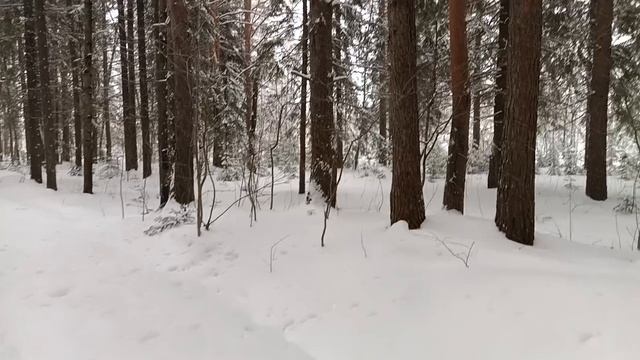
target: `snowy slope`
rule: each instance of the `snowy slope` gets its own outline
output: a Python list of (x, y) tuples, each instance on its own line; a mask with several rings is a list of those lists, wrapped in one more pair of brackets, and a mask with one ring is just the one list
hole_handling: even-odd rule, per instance
[[(538, 177), (537, 244), (532, 249), (507, 241), (493, 226), (495, 191), (486, 189), (484, 176), (469, 176), (466, 216), (440, 211), (442, 181), (425, 185), (425, 198), (429, 205), (426, 224), (418, 231), (409, 231), (401, 224), (388, 228), (388, 180), (346, 172), (339, 194), (339, 209), (331, 214), (325, 248), (319, 247), (323, 208), (304, 204), (304, 197), (297, 195), (296, 180), (277, 186), (273, 212), (268, 210), (268, 196), (263, 196), (257, 222), (250, 226), (247, 204), (233, 208), (198, 239), (193, 225), (184, 225), (156, 236), (143, 235), (157, 213), (148, 214), (142, 222), (140, 196), (143, 182), (137, 178), (124, 182), (125, 219), (121, 218), (119, 179), (97, 180), (96, 195), (81, 195), (82, 178), (68, 176), (60, 169), (59, 192), (49, 191), (10, 172), (0, 171), (0, 360), (151, 359), (327, 359), (638, 359), (640, 344), (636, 341), (640, 328), (640, 256), (631, 251), (635, 219), (634, 215), (615, 215), (612, 210), (622, 193), (631, 191), (629, 184), (611, 179), (611, 201), (595, 203), (582, 196), (582, 188), (569, 189), (565, 177)], [(217, 182), (216, 216), (239, 195), (239, 183)], [(157, 206), (155, 174), (146, 185), (149, 206)]]

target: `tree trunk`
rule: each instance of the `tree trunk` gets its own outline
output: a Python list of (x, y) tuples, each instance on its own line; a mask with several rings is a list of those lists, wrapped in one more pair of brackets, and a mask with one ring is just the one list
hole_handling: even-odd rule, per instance
[(420, 227), (425, 218), (424, 202), (420, 177), (420, 169), (419, 126), (417, 92), (417, 80), (415, 75), (417, 71), (416, 16), (415, 3), (411, 1), (399, 0), (390, 0), (388, 11), (390, 69), (390, 118), (392, 142), (392, 163), (393, 169), (390, 202), (391, 211), (390, 218), (392, 224), (398, 221), (406, 221), (410, 229), (415, 229)]
[(488, 188), (497, 188), (499, 183), (502, 162), (503, 132), (505, 112), (505, 98), (507, 86), (508, 65), (507, 62), (507, 45), (509, 37), (510, 7), (510, 0), (500, 0), (499, 21), (498, 49), (497, 54), (497, 63), (498, 71), (496, 77), (496, 91), (494, 101), (494, 114), (493, 125), (494, 131), (492, 145), (492, 154), (490, 161), (488, 180)]
[(331, 72), (332, 72), (332, 22), (333, 4), (322, 0), (311, 0), (310, 22), (313, 26), (310, 36), (311, 99), (310, 103), (311, 125), (311, 179), (317, 186), (325, 200), (335, 206), (335, 170), (335, 153), (333, 147), (335, 127), (334, 127), (332, 95), (333, 91)]
[(61, 157), (62, 161), (70, 161), (70, 136), (69, 119), (71, 114), (69, 100), (69, 94), (68, 73), (64, 65), (60, 67), (60, 97), (59, 101), (61, 105), (60, 110), (62, 114), (60, 118), (60, 125), (62, 129), (62, 148)]
[[(341, 168), (345, 165), (342, 164), (343, 152), (343, 98), (343, 86), (344, 80), (334, 82), (336, 103), (335, 104), (336, 121), (335, 128), (336, 139), (335, 152), (335, 168)], [(333, 68), (333, 72), (336, 77), (340, 78), (344, 75), (342, 54), (343, 48), (346, 44), (343, 34), (341, 22), (342, 12), (341, 5), (336, 3), (334, 12), (335, 14), (335, 41), (333, 41), (334, 46), (333, 50), (335, 58), (335, 62)]]
[(49, 66), (49, 51), (47, 39), (47, 29), (45, 9), (45, 4), (46, 0), (37, 0), (35, 4), (37, 39), (39, 61), (40, 83), (40, 103), (44, 120), (44, 143), (47, 179), (46, 184), (47, 188), (57, 190), (56, 173), (57, 158), (56, 151), (56, 136), (57, 128), (54, 117), (51, 96)]
[(142, 136), (143, 168), (143, 177), (145, 178), (151, 175), (152, 147), (150, 139), (149, 120), (148, 97), (147, 79), (146, 50), (145, 24), (144, 17), (144, 0), (137, 0), (137, 21), (139, 70), (140, 88), (140, 115)]
[[(163, 207), (167, 202), (170, 196), (171, 174), (171, 163), (169, 155), (168, 130), (167, 119), (167, 83), (166, 79), (167, 75), (166, 68), (167, 34), (165, 26), (160, 26), (155, 28), (156, 53), (155, 54), (155, 68), (157, 112), (157, 126), (159, 173), (160, 195), (160, 206)], [(154, 0), (154, 24), (165, 23), (167, 17), (165, 0)]]
[(466, 171), (468, 152), (469, 118), (470, 112), (469, 77), (467, 39), (466, 30), (466, 0), (449, 0), (449, 17), (451, 60), (452, 102), (452, 117), (451, 132), (449, 143), (446, 180), (443, 201), (446, 210), (456, 210), (464, 213), (464, 198)]
[(28, 111), (25, 115), (25, 128), (29, 129), (27, 133), (30, 138), (28, 142), (29, 146), (27, 150), (30, 158), (30, 174), (31, 178), (38, 183), (42, 183), (42, 172), (41, 168), (42, 160), (42, 143), (40, 131), (41, 106), (39, 102), (39, 96), (38, 91), (39, 85), (37, 61), (38, 61), (38, 56), (36, 48), (36, 42), (35, 19), (33, 11), (33, 0), (23, 0), (23, 6), (25, 21), (25, 64), (27, 87), (27, 94)]
[(175, 160), (174, 191), (176, 202), (185, 205), (195, 200), (194, 199), (192, 138), (193, 134), (193, 114), (189, 62), (191, 52), (188, 24), (189, 16), (185, 0), (173, 0), (168, 3), (171, 28), (172, 60), (174, 67), (175, 89)]
[(504, 232), (507, 238), (525, 245), (533, 245), (534, 239), (535, 204), (535, 156), (540, 67), (542, 20), (542, 0), (511, 1), (510, 8), (509, 39), (507, 52), (508, 64), (506, 106), (504, 121), (504, 134), (501, 177), (499, 181), (495, 222), (499, 229)]
[(131, 111), (131, 99), (134, 95), (130, 90), (129, 57), (127, 47), (127, 38), (125, 16), (124, 0), (117, 0), (118, 14), (118, 27), (120, 50), (120, 65), (122, 86), (121, 86), (124, 126), (125, 170), (137, 170), (138, 165), (137, 158), (136, 128), (135, 115)]
[[(474, 82), (473, 107), (473, 149), (477, 151), (480, 147), (480, 140), (481, 136), (480, 132), (481, 124), (481, 104), (482, 100), (481, 95), (482, 80), (480, 76), (482, 69), (482, 44), (483, 30), (481, 26), (476, 32), (474, 36), (475, 63), (476, 71)], [(477, 4), (476, 14), (479, 19), (482, 19), (483, 13), (483, 5), (481, 1), (485, 0), (480, 0)]]
[[(380, 47), (378, 50), (378, 65), (379, 69), (378, 78), (378, 96), (379, 100), (378, 115), (378, 129), (379, 133), (378, 146), (378, 162), (382, 165), (386, 165), (388, 161), (387, 157), (387, 104), (388, 100), (387, 95), (388, 91), (386, 77), (387, 79), (387, 56), (386, 58), (387, 47), (386, 40), (387, 34), (384, 30), (380, 35)], [(380, 23), (381, 29), (385, 29), (386, 4), (386, 0), (380, 0), (379, 4), (378, 21)]]
[[(82, 119), (80, 105), (80, 75), (79, 75), (81, 60), (77, 52), (77, 45), (74, 37), (69, 37), (68, 42), (69, 53), (71, 66), (72, 84), (73, 112), (74, 132), (74, 144), (75, 156), (74, 154), (75, 166), (79, 169), (82, 165)], [(75, 33), (77, 28), (75, 14), (70, 14), (68, 19), (71, 29), (71, 31)], [(71, 7), (73, 3), (71, 0), (66, 0), (67, 7)]]
[(307, 82), (308, 60), (308, 40), (309, 34), (307, 0), (302, 0), (303, 11), (301, 48), (302, 50), (302, 61), (301, 72), (303, 75), (301, 78), (300, 115), (300, 134), (299, 141), (300, 145), (299, 156), (299, 194), (304, 194), (306, 191), (306, 144), (307, 110)]
[(84, 12), (85, 17), (84, 26), (84, 58), (83, 81), (83, 98), (82, 104), (84, 121), (83, 124), (83, 150), (84, 154), (83, 169), (83, 193), (87, 193), (91, 194), (93, 191), (93, 170), (95, 131), (93, 121), (93, 66), (92, 62), (93, 52), (93, 17), (92, 0), (84, 0)]
[[(108, 59), (108, 54), (107, 50), (109, 41), (109, 35), (105, 34), (102, 54), (103, 86), (102, 112), (104, 125), (106, 158), (107, 161), (111, 160), (112, 154), (111, 125), (110, 127), (110, 108), (109, 93), (111, 73), (111, 65)], [(102, 2), (103, 22), (105, 28), (108, 26), (107, 17), (108, 12), (106, 4), (106, 0)]]
[(592, 53), (590, 94), (588, 99), (587, 120), (587, 134), (585, 155), (586, 183), (586, 195), (592, 199), (602, 201), (607, 199), (606, 159), (607, 137), (607, 125), (608, 97), (610, 81), (611, 63), (612, 22), (613, 16), (613, 0), (591, 0), (592, 44)]

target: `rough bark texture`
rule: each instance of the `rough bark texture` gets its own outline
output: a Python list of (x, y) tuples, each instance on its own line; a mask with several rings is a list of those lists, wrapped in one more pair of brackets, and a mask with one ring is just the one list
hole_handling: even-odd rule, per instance
[(468, 56), (466, 26), (466, 0), (449, 0), (449, 17), (451, 60), (452, 102), (452, 116), (451, 133), (449, 141), (446, 181), (444, 192), (443, 203), (446, 209), (464, 212), (464, 198), (467, 158), (468, 158), (469, 125), (470, 105)]
[(417, 94), (416, 32), (415, 17), (415, 5), (413, 1), (397, 0), (390, 0), (388, 8), (389, 42), (390, 58), (390, 110), (392, 146), (392, 162), (393, 166), (390, 202), (391, 208), (390, 220), (392, 224), (398, 221), (406, 221), (410, 229), (415, 229), (420, 227), (425, 218), (425, 212), (420, 173), (419, 124)]
[(498, 189), (496, 215), (496, 224), (508, 239), (527, 245), (534, 245), (535, 197), (535, 156), (540, 66), (542, 19), (542, 0), (511, 1), (510, 14), (508, 53), (508, 67), (506, 105), (504, 124), (504, 135), (501, 176)]
[(57, 156), (56, 151), (56, 139), (57, 125), (55, 121), (52, 104), (50, 84), (49, 63), (49, 52), (47, 36), (47, 28), (45, 12), (45, 4), (46, 0), (37, 0), (35, 4), (37, 39), (39, 62), (40, 88), (40, 102), (42, 114), (44, 121), (44, 148), (47, 178), (46, 183), (47, 188), (57, 190), (56, 173)]
[[(475, 76), (473, 100), (473, 127), (472, 136), (473, 142), (472, 142), (474, 150), (478, 150), (480, 147), (481, 109), (481, 104), (482, 100), (481, 93), (481, 88), (482, 82), (480, 76)], [(483, 30), (481, 28), (476, 31), (474, 38), (474, 47), (476, 58), (475, 57), (476, 75), (481, 71), (482, 65), (481, 59)], [(478, 16), (482, 17), (483, 11), (483, 4), (479, 1), (477, 10)]]
[(490, 159), (490, 163), (488, 177), (488, 188), (497, 188), (500, 177), (500, 173), (502, 160), (502, 150), (503, 128), (505, 109), (505, 98), (507, 82), (507, 71), (508, 67), (507, 60), (507, 45), (509, 37), (509, 16), (510, 0), (500, 0), (499, 29), (498, 42), (499, 46), (497, 54), (497, 63), (498, 71), (496, 77), (496, 91), (494, 101), (494, 113), (493, 126), (494, 130), (493, 137), (492, 155)]
[(23, 0), (23, 6), (25, 21), (25, 68), (26, 72), (28, 113), (25, 117), (25, 125), (29, 130), (28, 134), (30, 138), (28, 143), (29, 145), (27, 150), (30, 158), (30, 174), (31, 178), (38, 183), (42, 183), (42, 172), (41, 168), (42, 160), (42, 144), (40, 132), (40, 128), (41, 108), (38, 99), (38, 93), (39, 83), (37, 65), (36, 34), (32, 0)]
[(122, 87), (121, 85), (124, 126), (125, 170), (137, 170), (137, 154), (136, 131), (135, 115), (131, 115), (131, 98), (133, 95), (130, 91), (128, 57), (125, 15), (124, 0), (117, 0), (118, 14), (118, 28), (120, 51), (120, 66)]
[(193, 114), (189, 65), (189, 58), (191, 54), (190, 41), (188, 28), (189, 14), (184, 0), (169, 0), (168, 7), (170, 19), (172, 42), (171, 57), (174, 67), (175, 89), (175, 159), (174, 188), (174, 195), (177, 202), (181, 204), (188, 204), (194, 200), (193, 162), (192, 142), (193, 130)]
[(91, 0), (84, 0), (84, 57), (82, 105), (84, 121), (83, 122), (83, 150), (84, 154), (83, 169), (83, 193), (93, 193), (93, 184), (92, 180), (94, 152), (94, 135), (95, 131), (93, 121), (93, 66), (92, 62), (93, 46), (93, 12)]
[(300, 145), (299, 176), (299, 194), (304, 194), (306, 191), (306, 145), (307, 99), (307, 79), (306, 75), (308, 70), (308, 40), (309, 34), (307, 0), (302, 0), (303, 11), (301, 48), (302, 50), (302, 59), (301, 72), (304, 76), (301, 77), (300, 119), (300, 136), (299, 141)]
[[(165, 205), (168, 200), (170, 195), (171, 175), (172, 168), (169, 153), (167, 107), (167, 83), (166, 79), (167, 75), (166, 65), (167, 61), (166, 55), (167, 47), (167, 32), (165, 26), (155, 28), (156, 51), (155, 56), (155, 68), (157, 112), (157, 127), (158, 149), (159, 168), (160, 202), (161, 207)], [(154, 0), (155, 7), (154, 19), (154, 23), (164, 23), (167, 17), (165, 0)]]
[(311, 0), (310, 23), (313, 24), (310, 39), (311, 97), (310, 105), (311, 123), (311, 180), (317, 185), (325, 200), (335, 204), (335, 170), (335, 159), (333, 146), (335, 130), (334, 126), (332, 94), (333, 90), (331, 74), (332, 66), (332, 21), (333, 5), (323, 0)]
[(588, 100), (587, 119), (587, 133), (585, 157), (586, 181), (586, 195), (595, 200), (603, 201), (607, 199), (606, 167), (608, 94), (609, 92), (611, 65), (612, 65), (611, 54), (613, 7), (613, 0), (591, 0), (592, 29), (592, 58), (590, 95)]
[[(336, 139), (335, 154), (335, 168), (342, 168), (344, 164), (342, 164), (343, 156), (343, 120), (343, 81), (334, 81), (335, 95), (335, 135)], [(341, 5), (337, 4), (334, 9), (335, 25), (335, 31), (333, 45), (334, 45), (333, 52), (335, 59), (333, 63), (333, 72), (336, 77), (340, 78), (344, 75), (342, 54), (343, 48), (346, 44), (343, 34), (341, 23), (342, 12)], [(357, 155), (355, 158), (357, 164)]]
[(150, 139), (149, 120), (148, 90), (147, 83), (146, 44), (144, 12), (144, 0), (137, 0), (137, 23), (138, 45), (139, 75), (140, 99), (140, 117), (142, 137), (143, 167), (143, 177), (145, 178), (151, 175), (152, 147)]

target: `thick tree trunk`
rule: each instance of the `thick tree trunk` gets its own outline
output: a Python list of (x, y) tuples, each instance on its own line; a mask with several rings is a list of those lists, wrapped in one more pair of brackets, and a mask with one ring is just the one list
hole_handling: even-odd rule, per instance
[(40, 103), (42, 111), (42, 116), (44, 120), (44, 147), (47, 179), (46, 184), (47, 188), (57, 190), (56, 171), (57, 160), (56, 147), (56, 138), (57, 128), (54, 116), (51, 96), (49, 66), (49, 51), (47, 37), (47, 29), (45, 9), (45, 4), (46, 0), (37, 0), (35, 4), (37, 39), (39, 62), (40, 84)]
[(333, 147), (335, 133), (332, 96), (333, 90), (331, 73), (332, 69), (332, 22), (333, 4), (322, 0), (311, 0), (310, 23), (314, 25), (311, 30), (310, 39), (311, 99), (310, 103), (311, 125), (311, 179), (317, 186), (325, 200), (335, 206), (335, 153)]
[(131, 99), (134, 95), (130, 90), (129, 57), (127, 47), (127, 39), (124, 0), (117, 0), (118, 14), (118, 27), (120, 50), (120, 65), (122, 86), (121, 86), (124, 126), (125, 170), (137, 170), (138, 165), (137, 158), (136, 127), (135, 115), (131, 111)]
[(592, 30), (592, 43), (591, 82), (587, 113), (587, 133), (585, 157), (586, 181), (586, 195), (595, 200), (603, 201), (607, 199), (606, 159), (607, 139), (608, 98), (612, 60), (611, 55), (613, 8), (613, 0), (591, 0)]
[(25, 128), (29, 129), (27, 133), (30, 138), (28, 142), (29, 146), (27, 150), (30, 158), (30, 172), (31, 178), (38, 183), (42, 183), (42, 172), (41, 168), (42, 162), (42, 142), (40, 132), (40, 120), (42, 112), (38, 97), (39, 97), (38, 91), (39, 85), (37, 62), (38, 58), (36, 47), (36, 42), (35, 19), (33, 11), (33, 0), (23, 0), (23, 6), (25, 21), (25, 64), (27, 87), (27, 97), (28, 111), (25, 115)]
[(145, 24), (144, 17), (144, 0), (137, 0), (137, 18), (138, 50), (139, 67), (140, 91), (140, 115), (142, 136), (143, 168), (143, 177), (145, 178), (151, 175), (152, 147), (150, 139), (149, 121), (148, 96), (147, 80), (146, 49)]
[(399, 0), (390, 0), (388, 10), (390, 69), (390, 117), (392, 144), (392, 162), (393, 166), (390, 202), (391, 210), (390, 219), (392, 224), (398, 221), (406, 221), (410, 229), (415, 229), (420, 227), (425, 218), (425, 210), (420, 175), (419, 121), (418, 114), (417, 87), (417, 53), (415, 15), (415, 3), (411, 1)]
[(306, 191), (306, 145), (307, 111), (307, 77), (306, 77), (308, 69), (308, 42), (309, 34), (307, 0), (302, 0), (303, 11), (301, 48), (302, 52), (302, 61), (301, 72), (303, 75), (301, 78), (300, 115), (299, 154), (299, 194), (304, 194)]
[(449, 0), (449, 17), (451, 60), (452, 102), (452, 117), (451, 132), (449, 143), (446, 180), (443, 201), (446, 210), (457, 210), (464, 213), (464, 198), (467, 158), (468, 158), (468, 146), (470, 105), (468, 55), (466, 28), (466, 0)]
[(508, 239), (527, 245), (533, 245), (534, 239), (535, 204), (535, 156), (541, 48), (542, 16), (542, 0), (511, 1), (509, 32), (507, 89), (501, 176), (497, 193), (496, 224)]
[[(167, 73), (166, 69), (167, 33), (165, 25), (154, 28), (156, 45), (155, 62), (155, 84), (157, 107), (157, 126), (159, 173), (160, 195), (160, 206), (163, 207), (168, 200), (170, 195), (171, 175), (172, 168), (169, 153), (167, 107)], [(154, 0), (155, 7), (154, 11), (154, 24), (165, 23), (167, 17), (165, 0)]]
[(174, 192), (176, 201), (181, 204), (186, 205), (194, 200), (193, 161), (192, 143), (193, 129), (193, 114), (189, 62), (191, 52), (188, 24), (189, 16), (185, 0), (173, 0), (168, 3), (171, 28), (172, 60), (174, 68), (175, 88), (175, 159)]
[(509, 24), (510, 0), (500, 0), (499, 21), (498, 49), (497, 54), (497, 63), (498, 71), (496, 77), (496, 91), (494, 101), (494, 114), (493, 125), (494, 131), (492, 145), (492, 154), (490, 161), (488, 180), (488, 188), (497, 188), (500, 177), (503, 148), (503, 133), (505, 110), (505, 99), (507, 83), (507, 72), (508, 68), (507, 59), (507, 45), (509, 37)]
[(95, 131), (93, 121), (93, 66), (92, 62), (93, 52), (93, 17), (92, 0), (84, 0), (84, 57), (82, 105), (84, 121), (83, 122), (83, 150), (84, 154), (83, 165), (83, 193), (87, 193), (91, 194), (93, 191), (93, 170)]

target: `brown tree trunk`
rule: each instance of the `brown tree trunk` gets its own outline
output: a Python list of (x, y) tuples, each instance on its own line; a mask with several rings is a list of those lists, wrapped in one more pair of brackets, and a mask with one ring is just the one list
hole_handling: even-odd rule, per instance
[[(480, 140), (481, 136), (480, 132), (481, 124), (481, 101), (482, 103), (481, 90), (482, 81), (480, 74), (482, 70), (482, 44), (483, 30), (481, 27), (476, 30), (474, 37), (475, 63), (476, 71), (474, 82), (473, 107), (473, 128), (472, 136), (473, 142), (472, 142), (474, 151), (480, 149)], [(483, 13), (483, 0), (480, 0), (476, 5), (476, 16), (480, 19), (482, 19)]]
[(591, 0), (592, 32), (592, 51), (590, 95), (588, 100), (587, 119), (587, 133), (585, 156), (586, 182), (585, 194), (594, 200), (602, 201), (607, 199), (606, 159), (607, 139), (608, 97), (610, 81), (611, 63), (612, 65), (611, 54), (613, 7), (613, 0)]
[(47, 178), (46, 183), (47, 188), (57, 190), (56, 173), (57, 158), (56, 151), (56, 141), (57, 125), (54, 118), (50, 86), (49, 61), (49, 51), (47, 37), (47, 29), (45, 9), (45, 4), (46, 0), (37, 0), (35, 4), (37, 39), (39, 62), (40, 88), (40, 103), (42, 111), (42, 116), (44, 120), (44, 148)]
[(174, 68), (175, 90), (174, 96), (175, 100), (175, 158), (174, 191), (176, 202), (185, 205), (194, 201), (193, 164), (192, 140), (193, 132), (193, 114), (189, 62), (191, 52), (188, 23), (189, 19), (188, 9), (184, 0), (172, 0), (167, 3), (170, 20), (172, 41), (171, 58)]
[(466, 26), (466, 0), (449, 0), (449, 19), (451, 58), (452, 104), (452, 117), (451, 132), (449, 143), (446, 180), (443, 201), (446, 210), (456, 210), (464, 213), (464, 198), (468, 145), (470, 105), (468, 56)]
[[(335, 151), (335, 168), (341, 168), (345, 165), (342, 164), (343, 152), (343, 103), (343, 85), (344, 81), (342, 80), (334, 82), (335, 92), (335, 112), (336, 116), (335, 133), (336, 140)], [(344, 74), (342, 60), (343, 62), (342, 55), (343, 47), (346, 46), (346, 42), (344, 38), (341, 24), (342, 10), (340, 4), (336, 4), (334, 12), (335, 14), (335, 36), (333, 52), (335, 57), (335, 62), (333, 68), (333, 72), (337, 78), (341, 78)]]
[(152, 147), (150, 139), (149, 120), (148, 90), (147, 85), (146, 44), (144, 13), (144, 0), (137, 0), (137, 18), (138, 50), (139, 67), (140, 91), (140, 114), (142, 138), (143, 166), (143, 177), (145, 178), (151, 175)]
[(535, 204), (535, 156), (540, 67), (542, 20), (542, 0), (511, 1), (510, 10), (507, 86), (501, 176), (498, 189), (496, 215), (495, 221), (500, 231), (504, 232), (507, 238), (525, 245), (533, 245), (534, 239)]
[(122, 86), (121, 86), (124, 126), (125, 170), (137, 170), (138, 165), (137, 160), (136, 126), (135, 115), (131, 111), (131, 97), (135, 96), (130, 91), (131, 87), (129, 83), (130, 78), (129, 69), (129, 59), (127, 47), (127, 39), (124, 0), (117, 0), (118, 14), (118, 29), (120, 49), (120, 65)]
[(505, 99), (507, 84), (507, 72), (508, 68), (507, 59), (507, 45), (509, 37), (509, 24), (510, 0), (500, 0), (499, 21), (498, 49), (497, 54), (497, 63), (498, 71), (496, 77), (496, 91), (494, 101), (494, 114), (493, 125), (494, 131), (492, 145), (492, 155), (490, 159), (490, 163), (488, 177), (488, 188), (497, 188), (500, 176), (503, 148), (503, 133), (505, 110)]
[(390, 117), (392, 144), (392, 162), (393, 168), (390, 201), (391, 211), (390, 216), (391, 224), (400, 221), (406, 221), (410, 229), (415, 229), (420, 227), (425, 218), (425, 210), (420, 175), (419, 120), (418, 116), (417, 81), (415, 74), (417, 73), (416, 14), (414, 1), (398, 0), (389, 0), (388, 12), (390, 69)]
[(93, 121), (93, 66), (92, 62), (93, 52), (93, 17), (92, 0), (84, 0), (84, 59), (82, 104), (84, 121), (83, 122), (83, 151), (84, 155), (83, 164), (83, 193), (87, 193), (91, 194), (93, 191), (93, 170), (95, 131)]
[[(170, 197), (171, 173), (172, 168), (169, 154), (167, 108), (167, 73), (166, 69), (167, 33), (165, 26), (161, 26), (154, 29), (156, 46), (155, 59), (155, 83), (157, 107), (157, 126), (159, 173), (160, 195), (160, 206), (163, 207)], [(165, 0), (154, 0), (154, 24), (165, 23), (167, 17)]]
[(25, 21), (25, 68), (26, 72), (28, 113), (25, 113), (25, 127), (29, 129), (27, 133), (30, 138), (28, 150), (30, 161), (30, 174), (31, 178), (38, 183), (42, 183), (42, 172), (41, 168), (42, 162), (42, 142), (40, 132), (40, 120), (42, 112), (38, 97), (39, 97), (38, 91), (39, 85), (37, 61), (38, 57), (36, 47), (36, 40), (35, 19), (33, 11), (33, 0), (23, 0), (23, 6)]
[(311, 0), (310, 23), (314, 25), (311, 30), (310, 39), (311, 99), (310, 103), (311, 125), (311, 179), (317, 186), (325, 200), (335, 206), (335, 153), (333, 147), (335, 132), (334, 124), (332, 95), (333, 91), (331, 72), (332, 72), (332, 22), (333, 4), (322, 0)]
[(302, 0), (303, 12), (302, 17), (302, 37), (301, 41), (302, 59), (301, 73), (304, 75), (301, 78), (300, 116), (300, 133), (299, 142), (300, 146), (299, 161), (299, 194), (304, 194), (306, 191), (306, 144), (307, 110), (307, 82), (308, 60), (308, 42), (309, 34), (307, 0)]

